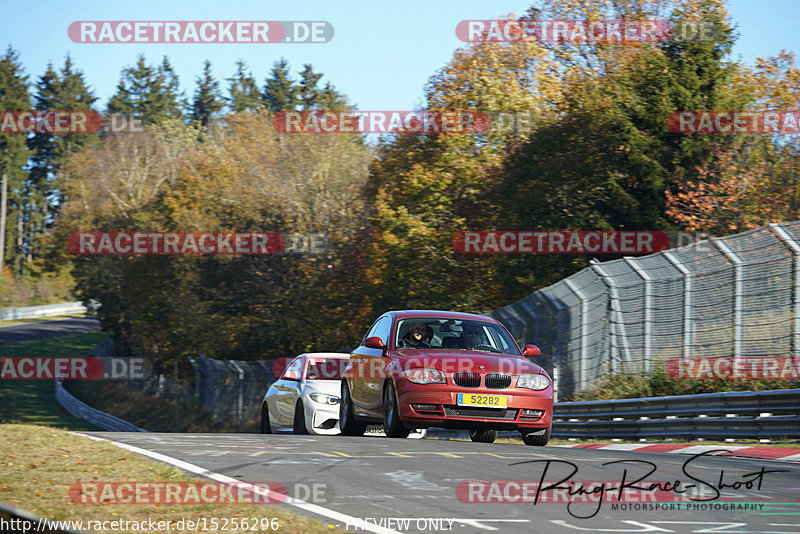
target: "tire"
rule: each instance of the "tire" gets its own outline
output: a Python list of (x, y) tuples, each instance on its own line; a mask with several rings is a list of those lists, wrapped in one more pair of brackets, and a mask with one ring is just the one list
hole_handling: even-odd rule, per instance
[(526, 445), (531, 446), (545, 446), (548, 442), (550, 438), (552, 429), (552, 424), (549, 428), (527, 433), (521, 431), (523, 441)]
[(293, 426), (293, 434), (308, 434), (305, 422), (304, 406), (302, 400), (298, 400), (295, 408)]
[(270, 424), (269, 419), (269, 412), (268, 407), (266, 402), (262, 403), (261, 417), (260, 434), (270, 434), (272, 433)]
[(353, 411), (352, 400), (350, 395), (349, 388), (346, 381), (342, 382), (339, 422), (341, 435), (350, 436), (363, 436), (367, 427), (366, 423), (355, 420)]
[(474, 442), (487, 443), (493, 443), (496, 439), (498, 435), (498, 430), (488, 430), (470, 429), (469, 432), (470, 439)]
[(387, 437), (398, 438), (407, 438), (411, 430), (406, 428), (399, 417), (399, 413), (394, 386), (392, 381), (388, 381), (384, 389), (383, 408), (384, 432)]

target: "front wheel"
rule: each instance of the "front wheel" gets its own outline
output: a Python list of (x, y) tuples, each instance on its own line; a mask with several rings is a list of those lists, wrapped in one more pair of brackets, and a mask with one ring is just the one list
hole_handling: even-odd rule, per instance
[(262, 405), (261, 415), (260, 434), (272, 434), (269, 418), (269, 412), (268, 407), (266, 401)]
[(496, 439), (498, 435), (498, 430), (486, 430), (470, 429), (469, 432), (470, 439), (474, 442), (489, 443), (493, 443)]
[(546, 429), (530, 432), (521, 431), (522, 439), (525, 444), (531, 446), (545, 446), (548, 442), (550, 438), (552, 429), (552, 425)]
[(303, 402), (299, 400), (296, 405), (294, 416), (293, 425), (293, 434), (308, 434), (305, 422), (305, 418)]
[(387, 437), (398, 438), (407, 438), (411, 430), (407, 429), (400, 419), (393, 382), (389, 381), (384, 389), (383, 415), (384, 421), (384, 431)]
[(339, 419), (340, 431), (342, 435), (349, 436), (362, 436), (366, 430), (366, 423), (355, 420), (353, 410), (352, 401), (347, 382), (343, 381), (342, 383)]

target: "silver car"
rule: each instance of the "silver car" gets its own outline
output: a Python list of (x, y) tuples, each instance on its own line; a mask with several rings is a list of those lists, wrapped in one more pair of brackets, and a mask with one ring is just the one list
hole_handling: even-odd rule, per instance
[(278, 380), (270, 386), (262, 402), (261, 433), (290, 432), (297, 434), (317, 434), (330, 435), (339, 433), (338, 419), (342, 373), (350, 355), (345, 353), (306, 353), (296, 357), (286, 366)]

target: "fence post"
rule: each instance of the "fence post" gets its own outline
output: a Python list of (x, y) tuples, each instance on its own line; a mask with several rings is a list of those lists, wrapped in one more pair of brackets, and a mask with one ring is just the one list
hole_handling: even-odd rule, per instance
[(643, 326), (644, 342), (643, 354), (644, 362), (644, 369), (647, 374), (651, 371), (652, 333), (653, 325), (652, 314), (653, 316), (653, 295), (652, 278), (633, 258), (627, 257), (622, 258), (636, 273), (644, 282), (645, 295), (644, 310), (644, 328)]
[(792, 253), (794, 260), (792, 270), (792, 300), (794, 307), (793, 311), (794, 319), (792, 349), (792, 353), (796, 356), (800, 355), (800, 245), (783, 227), (776, 223), (770, 223), (769, 227), (787, 247)]
[(663, 256), (675, 266), (683, 274), (684, 288), (684, 337), (683, 358), (687, 359), (691, 357), (692, 350), (693, 332), (693, 307), (693, 277), (692, 273), (672, 252), (664, 251)]
[(560, 373), (563, 345), (565, 310), (565, 305), (542, 290), (540, 294), (549, 301), (557, 310), (557, 323), (556, 348), (553, 369), (553, 383), (554, 402), (558, 402), (558, 387), (560, 383)]
[(627, 368), (628, 372), (633, 372), (632, 359), (621, 308), (620, 299), (618, 294), (616, 281), (610, 275), (600, 264), (597, 260), (590, 260), (591, 267), (598, 275), (606, 286), (609, 292), (611, 308), (611, 318), (614, 338), (618, 338), (617, 346), (617, 350), (621, 350), (627, 362)]
[(536, 343), (540, 343), (541, 332), (539, 320), (538, 315), (535, 311), (532, 306), (523, 300), (520, 300), (519, 303), (531, 316), (533, 321), (534, 327), (534, 339)]
[(734, 301), (733, 305), (734, 317), (734, 361), (738, 363), (741, 359), (743, 354), (743, 261), (739, 257), (729, 246), (725, 241), (720, 238), (712, 238), (710, 241), (719, 249), (734, 266)]
[(567, 287), (581, 300), (581, 332), (580, 351), (579, 374), (580, 388), (584, 387), (587, 377), (588, 353), (589, 319), (589, 306), (588, 299), (584, 292), (579, 289), (571, 279), (567, 278), (563, 280)]

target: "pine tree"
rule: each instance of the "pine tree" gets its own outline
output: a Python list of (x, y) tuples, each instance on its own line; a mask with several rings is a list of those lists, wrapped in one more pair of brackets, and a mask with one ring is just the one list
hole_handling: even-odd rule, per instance
[(320, 91), (318, 87), (318, 81), (322, 78), (322, 74), (314, 73), (312, 65), (306, 63), (303, 70), (300, 74), (301, 78), (298, 84), (298, 96), (303, 110), (309, 110), (316, 109), (320, 95)]
[(246, 63), (241, 59), (236, 62), (237, 70), (233, 77), (227, 79), (229, 86), (228, 90), (230, 95), (227, 99), (228, 105), (232, 112), (237, 113), (245, 111), (255, 111), (261, 104), (259, 97), (256, 81), (249, 72), (246, 72)]
[(349, 104), (346, 96), (338, 92), (330, 82), (326, 82), (325, 86), (320, 93), (317, 103), (318, 109), (325, 110), (342, 111), (355, 109), (355, 106)]
[(274, 112), (294, 110), (298, 103), (298, 88), (295, 81), (290, 76), (288, 63), (283, 57), (280, 61), (276, 62), (271, 71), (270, 76), (266, 81), (261, 97), (266, 107), (270, 110)]
[[(41, 227), (47, 226), (54, 209), (58, 208), (63, 202), (54, 202), (54, 192), (52, 183), (62, 164), (68, 159), (70, 155), (96, 143), (98, 139), (98, 134), (78, 133), (54, 136), (44, 132), (37, 132), (27, 140), (29, 148), (35, 152), (32, 158), (32, 164), (27, 186), (31, 194), (36, 196), (36, 203), (41, 212)], [(52, 64), (48, 65), (47, 71), (40, 77), (36, 85), (35, 106), (37, 110), (70, 111), (92, 111), (97, 98), (86, 83), (83, 72), (75, 69), (69, 54), (65, 60), (64, 66), (59, 73), (54, 70)]]
[(135, 66), (123, 68), (116, 94), (110, 99), (107, 109), (109, 113), (117, 113), (129, 116), (134, 115), (140, 117), (145, 124), (160, 122), (167, 118), (184, 119), (183, 109), (186, 105), (183, 93), (179, 91), (179, 80), (165, 55), (160, 66), (156, 67), (146, 64), (144, 55), (139, 55)]
[[(0, 193), (0, 269), (10, 255), (7, 251), (13, 254), (15, 228), (7, 223), (8, 220), (16, 221), (17, 216), (16, 212), (8, 213), (9, 204), (13, 199), (15, 206), (19, 205), (20, 186), (26, 176), (25, 167), (30, 154), (26, 144), (26, 136), (19, 134), (0, 134), (0, 178), (2, 182)], [(22, 111), (30, 109), (31, 103), (28, 78), (20, 62), (18, 53), (9, 45), (5, 54), (0, 60), (0, 110), (9, 111)]]
[(207, 126), (209, 122), (214, 116), (218, 112), (224, 107), (223, 98), (220, 92), (219, 83), (212, 75), (211, 68), (211, 64), (209, 60), (205, 60), (202, 77), (198, 77), (197, 84), (192, 105), (191, 120), (200, 122), (203, 126)]

